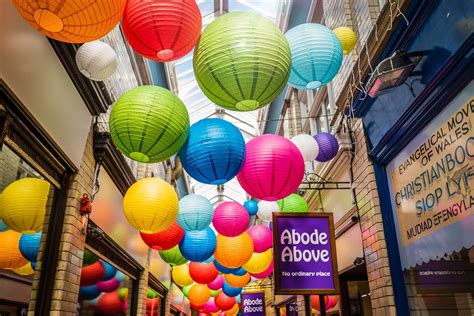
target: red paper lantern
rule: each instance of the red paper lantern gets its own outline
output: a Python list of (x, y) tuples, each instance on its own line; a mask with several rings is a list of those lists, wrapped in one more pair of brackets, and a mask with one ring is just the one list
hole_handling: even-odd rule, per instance
[(158, 309), (159, 305), (159, 298), (157, 297), (155, 298), (146, 298), (146, 306), (147, 312), (150, 311), (150, 312), (154, 310)]
[(218, 308), (224, 311), (230, 310), (234, 305), (235, 305), (236, 301), (235, 297), (230, 297), (228, 296), (223, 292), (221, 290), (215, 299), (215, 303)]
[(203, 310), (204, 304), (196, 304), (192, 302), (190, 302), (190, 305), (191, 309), (198, 311), (200, 311), (202, 308)]
[(184, 231), (179, 225), (176, 221), (163, 231), (158, 233), (148, 234), (141, 232), (140, 231), (140, 235), (143, 241), (151, 248), (159, 251), (168, 250), (174, 247), (179, 244), (184, 235)]
[(189, 266), (189, 273), (192, 279), (197, 283), (203, 284), (207, 284), (215, 280), (218, 275), (218, 271), (215, 266), (213, 262), (207, 263), (191, 262)]
[(328, 296), (328, 302), (326, 307), (328, 310), (336, 306), (339, 300), (339, 296), (337, 295), (330, 295), (332, 296)]
[(97, 283), (102, 280), (102, 279), (105, 275), (105, 268), (103, 264), (99, 261), (96, 262), (96, 263), (86, 266), (81, 269), (80, 286), (88, 286), (93, 285)]
[(123, 311), (123, 307), (122, 302), (119, 297), (117, 292), (115, 291), (116, 292), (107, 293), (100, 296), (98, 303), (96, 307), (100, 312), (104, 313), (113, 314), (117, 314)]
[[(320, 300), (319, 295), (311, 295), (311, 304), (312, 308), (313, 308), (319, 311), (320, 309)], [(324, 296), (325, 307), (328, 303), (328, 296)], [(326, 309), (327, 311), (327, 308)]]
[(199, 9), (194, 0), (168, 1), (170, 0), (128, 0), (123, 17), (122, 24), (125, 36), (132, 47), (136, 52), (145, 57), (160, 62), (166, 62), (174, 60), (184, 56), (192, 50), (200, 36), (202, 25), (202, 19)]

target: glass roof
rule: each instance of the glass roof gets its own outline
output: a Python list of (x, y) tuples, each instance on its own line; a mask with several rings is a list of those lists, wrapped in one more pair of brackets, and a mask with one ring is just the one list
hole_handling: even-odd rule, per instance
[[(194, 75), (192, 63), (193, 51), (176, 61), (167, 63), (166, 67), (167, 75), (180, 99), (184, 102), (188, 110), (192, 124), (204, 118), (215, 117), (225, 119), (239, 128), (246, 142), (259, 134), (258, 118), (259, 110), (247, 112), (230, 111), (220, 107), (212, 102), (204, 95), (199, 87)], [(203, 17), (203, 29), (217, 17), (228, 12), (244, 11), (256, 13), (266, 17), (275, 23), (282, 29), (289, 11), (289, 0), (223, 0), (219, 1), (211, 0), (196, 0)], [(243, 203), (246, 199), (246, 193), (235, 178), (221, 186), (202, 184), (187, 176), (191, 192), (205, 196), (214, 204), (231, 200)]]

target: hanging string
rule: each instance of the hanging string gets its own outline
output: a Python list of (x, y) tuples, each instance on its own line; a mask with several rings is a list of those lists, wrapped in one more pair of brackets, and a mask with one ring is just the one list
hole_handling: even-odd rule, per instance
[(97, 194), (100, 189), (100, 184), (99, 177), (101, 165), (101, 163), (99, 162), (95, 164), (93, 179), (93, 184), (91, 196), (91, 202), (93, 202), (96, 194)]
[(397, 10), (398, 14), (397, 12), (397, 17), (401, 15), (404, 19), (408, 27), (410, 25), (409, 21), (402, 11), (401, 12), (400, 5), (400, 0), (397, 0), (396, 6)]

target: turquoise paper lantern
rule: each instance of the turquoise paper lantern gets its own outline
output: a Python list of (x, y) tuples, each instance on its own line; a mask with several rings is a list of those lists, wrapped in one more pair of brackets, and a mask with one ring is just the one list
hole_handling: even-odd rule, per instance
[(186, 107), (178, 97), (169, 90), (155, 86), (141, 86), (130, 90), (123, 94), (115, 104), (111, 111), (109, 124), (112, 141), (123, 154), (132, 159), (144, 163), (152, 163), (166, 160), (178, 151), (187, 139), (189, 126), (189, 116)]
[(32, 262), (36, 262), (41, 240), (41, 236), (42, 234), (43, 233), (39, 232), (38, 233), (30, 234), (24, 234), (20, 237), (19, 246), (21, 254), (28, 260)]
[(215, 250), (217, 241), (215, 235), (213, 231), (209, 226), (203, 230), (199, 231), (186, 231), (184, 236), (179, 245), (179, 249), (184, 258), (194, 262), (202, 262), (210, 258), (213, 254)]
[(280, 93), (286, 85), (288, 78), (291, 62), (291, 55), (287, 40), (279, 29), (269, 20), (262, 16), (246, 12), (231, 12), (218, 18), (208, 25), (202, 34), (194, 51), (193, 60), (194, 72), (198, 83), (205, 95), (213, 102), (230, 110), (243, 111), (249, 111), (258, 109), (272, 102)]
[(103, 279), (102, 277), (102, 281), (104, 281), (109, 280), (115, 276), (117, 272), (116, 268), (111, 265), (105, 261), (102, 261), (102, 262), (104, 266), (105, 273)]
[(298, 89), (309, 90), (316, 89), (326, 84), (332, 80), (339, 70), (342, 64), (343, 52), (341, 44), (336, 35), (329, 29), (321, 24), (311, 23), (305, 23), (297, 26), (291, 29), (285, 34), (290, 46), (292, 62), (290, 76), (288, 82), (289, 85)]
[(177, 219), (179, 225), (186, 231), (196, 231), (203, 230), (211, 224), (213, 218), (214, 210), (212, 205), (207, 198), (203, 196), (195, 194), (191, 194), (183, 197), (179, 202), (179, 211)]
[(0, 232), (3, 232), (8, 230), (10, 229), (0, 218)]
[(258, 211), (258, 204), (256, 201), (252, 200), (247, 200), (249, 201), (244, 202), (243, 206), (245, 207), (247, 211), (250, 216), (256, 215)]

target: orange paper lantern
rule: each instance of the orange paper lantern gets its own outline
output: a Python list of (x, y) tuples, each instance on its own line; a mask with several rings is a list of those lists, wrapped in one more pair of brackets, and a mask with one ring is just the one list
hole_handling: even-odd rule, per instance
[(13, 230), (8, 230), (0, 233), (0, 269), (17, 269), (26, 265), (29, 261), (23, 257), (19, 249), (19, 242), (21, 234)]
[(117, 25), (121, 18), (126, 4), (126, 0), (84, 0), (78, 1), (56, 0), (13, 0), (14, 4), (21, 15), (30, 25), (48, 37), (64, 42), (73, 43), (81, 43), (93, 41), (102, 37), (108, 33)]
[(192, 303), (197, 305), (201, 305), (206, 303), (210, 297), (210, 292), (209, 288), (205, 285), (201, 284), (194, 284), (190, 289), (188, 293), (188, 298)]
[(254, 248), (253, 246), (253, 242), (250, 236), (246, 232), (236, 237), (226, 237), (222, 235), (218, 234), (217, 237), (217, 244), (216, 249), (214, 255), (215, 259), (222, 265), (229, 268), (238, 268), (248, 262), (252, 256)]
[(224, 275), (224, 278), (227, 283), (231, 286), (237, 288), (243, 287), (248, 284), (248, 283), (250, 280), (250, 275), (251, 274), (247, 273), (245, 275), (239, 276), (232, 274), (228, 274)]

